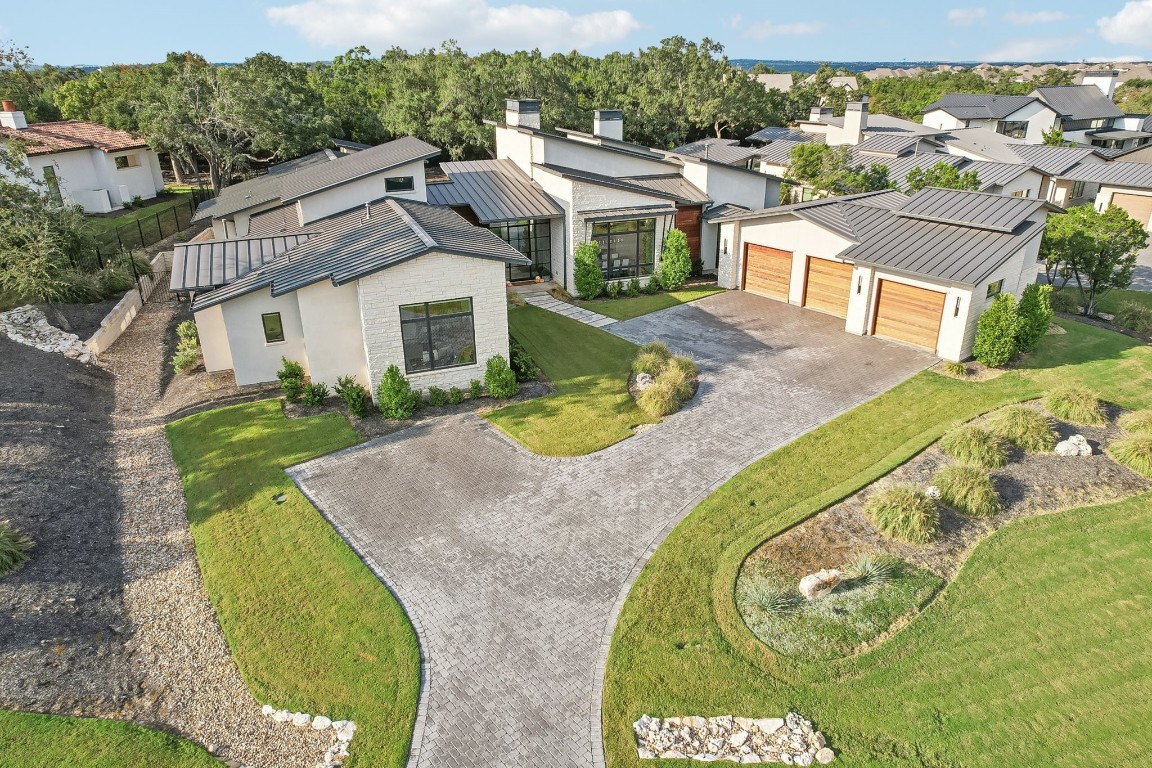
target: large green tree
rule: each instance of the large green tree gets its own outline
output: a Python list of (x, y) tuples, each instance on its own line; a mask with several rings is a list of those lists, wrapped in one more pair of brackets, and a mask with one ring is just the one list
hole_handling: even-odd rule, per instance
[(791, 150), (789, 177), (805, 182), (819, 194), (836, 196), (874, 191), (893, 188), (887, 165), (854, 162), (850, 148), (846, 146), (831, 147), (824, 144), (811, 143), (798, 145)]
[(910, 194), (918, 191), (926, 187), (935, 187), (975, 191), (981, 189), (977, 171), (960, 172), (954, 165), (941, 161), (926, 169), (918, 168), (911, 168), (906, 177), (906, 192)]
[(1074, 282), (1078, 290), (1084, 315), (1095, 314), (1097, 301), (1111, 290), (1127, 288), (1131, 283), (1139, 250), (1148, 246), (1148, 234), (1140, 223), (1131, 218), (1123, 208), (1111, 206), (1103, 212), (1097, 212), (1091, 204), (1070, 208), (1066, 213), (1050, 216), (1040, 250), (1050, 283), (1060, 279), (1063, 287)]

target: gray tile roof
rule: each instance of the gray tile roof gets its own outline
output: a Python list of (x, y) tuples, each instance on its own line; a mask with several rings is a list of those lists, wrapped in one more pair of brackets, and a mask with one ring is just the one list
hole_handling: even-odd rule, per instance
[(544, 190), (511, 160), (484, 160), (442, 163), (441, 168), (449, 178), (448, 182), (428, 183), (427, 188), (428, 202), (439, 205), (453, 206), (468, 205), (482, 223), (489, 223), (523, 219), (551, 218), (563, 216), (563, 211), (547, 194)]
[(170, 289), (177, 292), (204, 291), (223, 286), (234, 281), (272, 261), (275, 257), (304, 243), (311, 237), (313, 233), (302, 232), (278, 237), (255, 237), (227, 240), (214, 240), (174, 245)]
[(754, 147), (741, 147), (738, 141), (731, 139), (708, 138), (675, 148), (671, 152), (675, 154), (685, 155), (731, 165), (744, 165), (751, 159), (760, 155), (762, 149)]
[(571, 180), (633, 192), (639, 194), (672, 200), (683, 203), (705, 203), (709, 201), (708, 196), (678, 174), (667, 174), (621, 177), (613, 177), (558, 165), (536, 163), (534, 165)]
[(198, 310), (263, 289), (270, 289), (273, 296), (279, 296), (324, 280), (341, 285), (431, 252), (441, 252), (527, 265), (529, 260), (488, 229), (474, 226), (448, 208), (404, 199), (387, 198), (372, 206), (369, 218), (365, 219), (363, 207), (341, 214), (341, 221), (325, 231), (228, 285), (196, 297), (192, 309)]
[(1019, 96), (986, 94), (952, 93), (927, 106), (922, 112), (925, 114), (937, 110), (941, 110), (959, 119), (1003, 119), (1037, 100), (1035, 96)]
[(1032, 92), (1059, 114), (1074, 120), (1120, 117), (1124, 114), (1096, 85), (1073, 85), (1071, 86), (1046, 86), (1037, 88)]
[(1143, 189), (1152, 189), (1152, 163), (1112, 161), (1101, 163), (1085, 163), (1079, 164), (1061, 175), (1064, 179)]

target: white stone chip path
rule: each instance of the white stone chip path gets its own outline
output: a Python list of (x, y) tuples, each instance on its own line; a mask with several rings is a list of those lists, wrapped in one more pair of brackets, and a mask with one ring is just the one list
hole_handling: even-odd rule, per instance
[(559, 301), (545, 292), (525, 292), (522, 296), (525, 302), (531, 305), (569, 318), (593, 327), (600, 328), (610, 325), (615, 324), (617, 320), (566, 302)]

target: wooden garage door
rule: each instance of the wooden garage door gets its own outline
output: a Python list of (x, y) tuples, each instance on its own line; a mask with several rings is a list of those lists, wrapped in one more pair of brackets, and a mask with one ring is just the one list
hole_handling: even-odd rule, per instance
[(935, 351), (937, 346), (945, 299), (945, 294), (890, 281), (880, 280), (872, 331), (874, 335), (904, 342)]
[(792, 253), (760, 245), (746, 244), (743, 283), (744, 290), (784, 301), (788, 300), (792, 260)]
[(1148, 230), (1152, 216), (1152, 196), (1116, 193), (1113, 197), (1111, 203), (1126, 210), (1132, 218), (1137, 221)]
[(851, 287), (852, 265), (829, 260), (809, 257), (808, 262), (803, 305), (841, 317), (847, 317), (848, 306)]

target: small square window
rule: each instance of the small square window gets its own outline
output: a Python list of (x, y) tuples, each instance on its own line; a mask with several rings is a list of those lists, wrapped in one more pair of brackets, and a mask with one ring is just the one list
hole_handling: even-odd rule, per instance
[(114, 162), (117, 169), (126, 169), (140, 166), (139, 160), (136, 155), (125, 155), (114, 158)]
[(276, 343), (285, 341), (284, 332), (280, 312), (274, 312), (272, 313), (266, 313), (261, 315), (265, 339), (267, 344)]
[(391, 177), (385, 179), (385, 190), (390, 193), (403, 192), (409, 192), (414, 191), (414, 177), (410, 176), (405, 176), (401, 177)]
[(1003, 284), (1003, 279), (996, 281), (988, 284), (987, 288), (986, 297), (990, 298), (997, 295), (1002, 292)]

